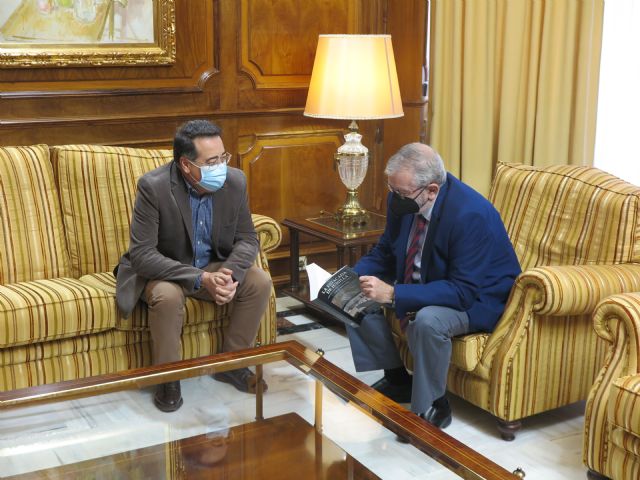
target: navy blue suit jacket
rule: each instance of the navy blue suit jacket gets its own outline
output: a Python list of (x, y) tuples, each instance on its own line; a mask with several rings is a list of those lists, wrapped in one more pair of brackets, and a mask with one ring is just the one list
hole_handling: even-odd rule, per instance
[(491, 331), (499, 320), (516, 277), (522, 271), (499, 214), (488, 200), (452, 175), (447, 173), (447, 182), (442, 185), (433, 208), (421, 259), (421, 284), (402, 284), (408, 239), (414, 215), (395, 216), (388, 207), (385, 231), (376, 246), (356, 263), (355, 269), (359, 275), (373, 275), (389, 283), (395, 283), (395, 305), (397, 317), (403, 318), (408, 312), (415, 312), (423, 307), (431, 305), (444, 306), (469, 313), (469, 331)]

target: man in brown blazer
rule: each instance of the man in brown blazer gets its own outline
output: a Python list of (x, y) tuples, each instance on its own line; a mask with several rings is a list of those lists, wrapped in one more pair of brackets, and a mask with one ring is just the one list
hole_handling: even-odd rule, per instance
[[(182, 358), (180, 339), (183, 322), (185, 297), (192, 296), (221, 305), (230, 304), (231, 312), (229, 325), (224, 336), (223, 351), (227, 352), (253, 346), (260, 320), (266, 308), (271, 288), (271, 279), (267, 273), (253, 265), (259, 246), (249, 210), (245, 176), (241, 170), (226, 166), (231, 156), (225, 151), (219, 127), (205, 120), (192, 120), (179, 127), (174, 140), (174, 160), (142, 176), (139, 180), (131, 227), (129, 250), (122, 257), (116, 270), (117, 280), (116, 298), (119, 310), (126, 319), (140, 300), (146, 303), (152, 344), (152, 357), (154, 364), (176, 361)], [(183, 404), (179, 381), (159, 385), (153, 401), (161, 411), (175, 411)], [(241, 391), (255, 393), (256, 377), (248, 368), (216, 374), (214, 378), (231, 384)]]

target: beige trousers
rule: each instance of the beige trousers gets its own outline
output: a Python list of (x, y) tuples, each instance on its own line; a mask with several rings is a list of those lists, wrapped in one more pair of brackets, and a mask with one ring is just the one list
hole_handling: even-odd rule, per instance
[[(184, 316), (184, 307), (186, 296), (192, 296), (199, 299), (212, 302), (212, 298), (204, 287), (195, 292), (187, 293), (177, 283), (158, 280), (152, 280), (147, 283), (142, 297), (148, 307), (148, 320), (152, 343), (152, 359), (154, 364), (158, 364), (182, 360), (181, 341), (180, 342)], [(254, 345), (260, 321), (267, 306), (271, 289), (271, 278), (265, 271), (255, 266), (250, 266), (242, 283), (238, 284), (235, 297), (230, 303), (230, 321), (224, 335), (223, 352), (228, 352), (250, 347)], [(212, 272), (220, 268), (222, 262), (209, 263), (205, 270)]]

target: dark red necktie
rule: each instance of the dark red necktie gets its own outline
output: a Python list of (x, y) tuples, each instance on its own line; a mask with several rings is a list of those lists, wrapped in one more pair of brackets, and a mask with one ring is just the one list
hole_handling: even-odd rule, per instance
[(408, 248), (405, 263), (404, 284), (409, 284), (414, 283), (413, 278), (413, 274), (415, 271), (415, 257), (421, 249), (421, 241), (427, 224), (427, 220), (422, 215), (418, 215), (416, 219), (416, 224), (411, 242)]
[[(405, 263), (405, 269), (403, 283), (408, 284), (414, 283), (413, 274), (416, 270), (415, 265), (415, 257), (421, 249), (421, 241), (428, 221), (421, 215), (417, 215), (415, 229), (408, 248)], [(404, 332), (408, 324), (409, 320), (408, 316), (404, 316), (400, 321), (401, 332)]]

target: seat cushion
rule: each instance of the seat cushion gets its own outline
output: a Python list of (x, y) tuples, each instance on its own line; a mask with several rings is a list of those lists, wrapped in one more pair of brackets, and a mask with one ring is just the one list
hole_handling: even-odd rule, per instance
[(0, 147), (0, 284), (4, 285), (27, 281), (70, 276), (69, 259), (66, 247), (57, 189), (49, 156), (49, 150), (46, 144), (26, 147)]
[[(212, 323), (214, 328), (224, 327), (228, 322), (229, 312), (228, 305), (219, 306), (212, 302), (203, 301), (190, 297), (186, 297), (185, 310), (184, 326)], [(118, 315), (115, 324), (117, 329), (127, 331), (148, 330), (147, 308), (142, 302), (138, 302), (138, 304), (130, 316), (126, 319)], [(112, 273), (108, 272), (81, 276), (80, 282), (101, 290), (110, 296), (115, 306), (116, 279)]]
[(613, 382), (609, 396), (609, 409), (608, 414), (611, 424), (637, 437), (636, 440), (640, 440), (640, 374), (622, 377)]
[(490, 335), (487, 333), (476, 333), (452, 338), (452, 349), (451, 364), (465, 371), (473, 371), (480, 360), (486, 343)]
[(636, 374), (619, 378), (613, 382), (609, 393), (608, 412), (608, 418), (611, 426), (609, 435), (611, 443), (608, 454), (606, 475), (611, 478), (620, 479), (635, 479), (640, 478), (640, 374)]
[[(490, 335), (487, 333), (476, 333), (452, 338), (452, 354), (450, 363), (460, 369), (466, 371), (473, 371), (481, 358), (485, 345)], [(405, 333), (401, 330), (399, 320), (391, 309), (385, 309), (385, 314), (386, 320), (390, 323), (392, 332), (396, 345), (399, 349), (401, 357), (405, 365), (409, 370), (413, 370), (413, 359), (409, 351)]]
[[(116, 372), (151, 365), (150, 334), (143, 331), (120, 331), (112, 329), (103, 332), (29, 345), (0, 349), (0, 391), (4, 391)], [(222, 347), (223, 338), (220, 330), (210, 323), (184, 327), (181, 338), (183, 359), (195, 358), (220, 352)]]
[(64, 225), (66, 229), (72, 276), (78, 279), (81, 275), (110, 271), (117, 265), (121, 255), (128, 249), (130, 224), (137, 186), (137, 180), (143, 174), (172, 160), (173, 154), (171, 150), (159, 150), (87, 145), (52, 146), (52, 160), (60, 192)]
[(112, 296), (101, 290), (71, 278), (58, 278), (47, 280), (39, 280), (0, 286), (0, 347), (2, 348), (71, 337), (104, 331), (113, 328), (116, 323), (116, 306)]

